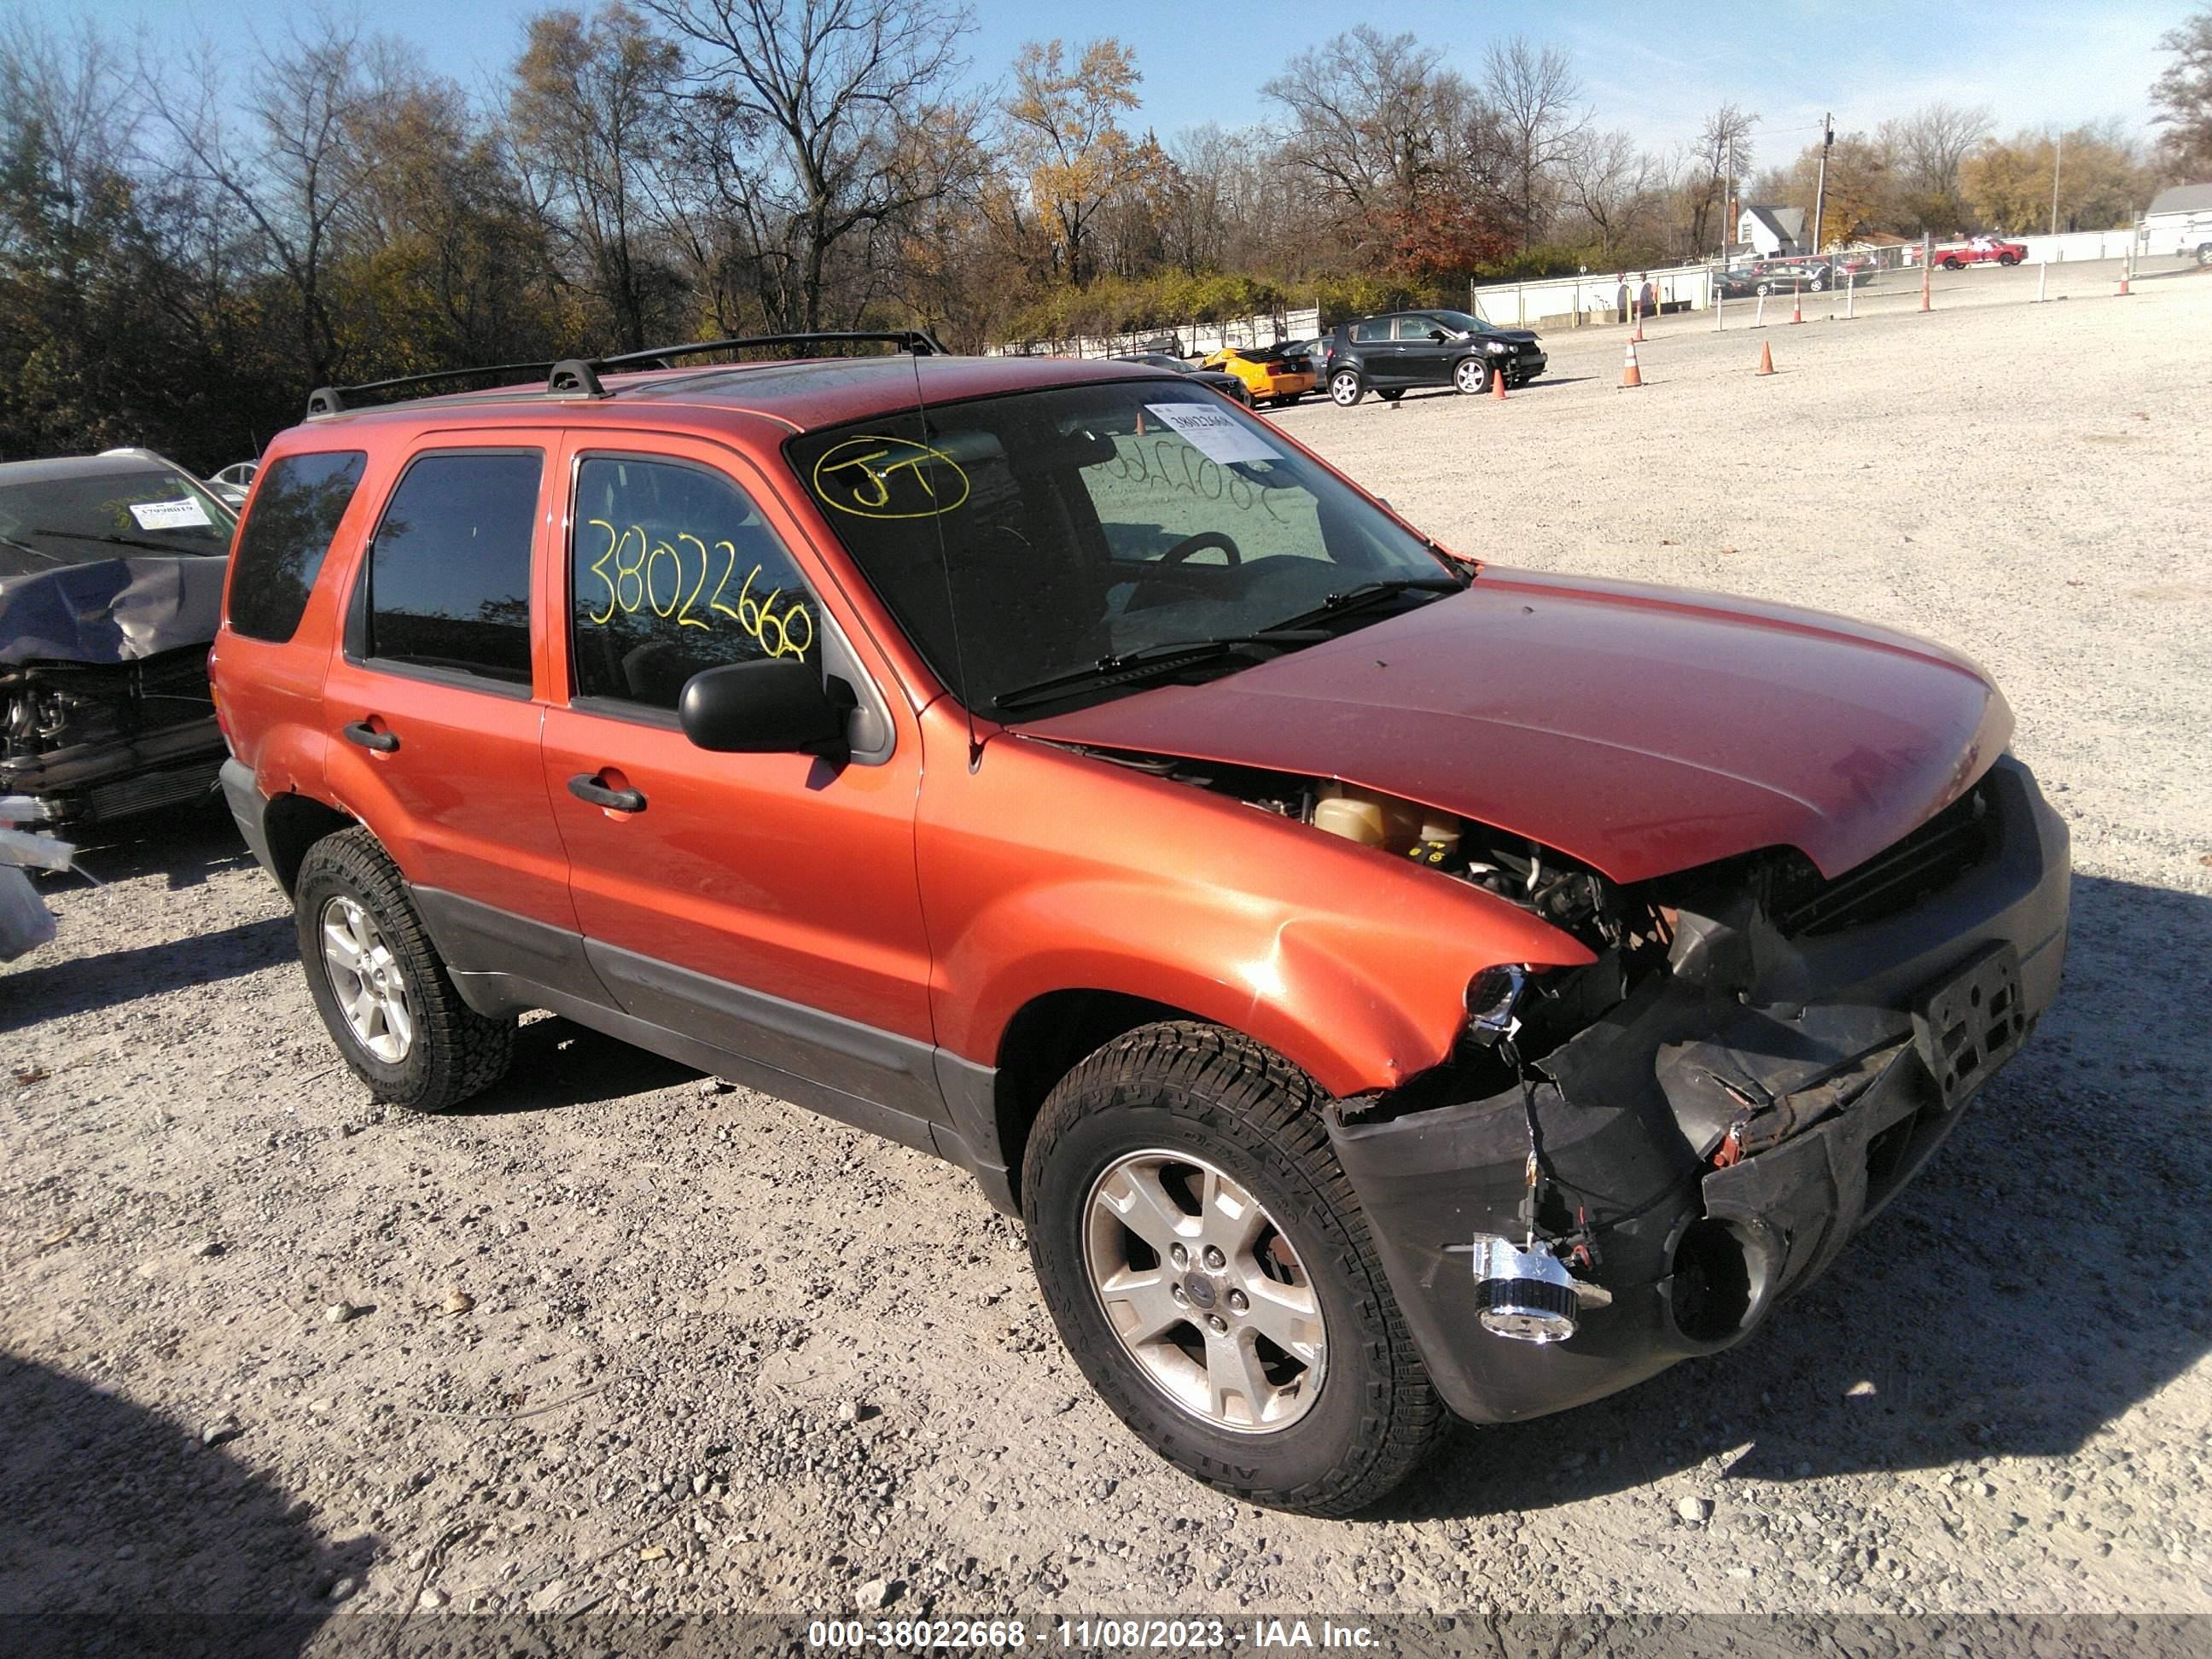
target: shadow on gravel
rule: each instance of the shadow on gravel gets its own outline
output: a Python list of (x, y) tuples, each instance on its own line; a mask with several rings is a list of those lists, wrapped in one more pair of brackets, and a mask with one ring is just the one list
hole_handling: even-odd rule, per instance
[(47, 1020), (129, 1002), (134, 1000), (239, 976), (281, 962), (297, 960), (295, 937), (291, 919), (280, 915), (154, 945), (135, 947), (40, 965), (37, 954), (27, 959), (30, 963), (0, 975), (0, 1033), (21, 1030)]
[(252, 858), (227, 810), (218, 802), (72, 833), (80, 866), (104, 883), (164, 873), (170, 891), (200, 885), (213, 872), (251, 865)]
[(2082, 1452), (2100, 1428), (2154, 1395), (2212, 1348), (2212, 1247), (2202, 1224), (2212, 1209), (2212, 1127), (2203, 1083), (2212, 1060), (2203, 988), (2212, 982), (2212, 897), (2076, 875), (2065, 987), (2039, 1031), (1911, 1185), (1861, 1232), (1823, 1279), (1732, 1352), (1688, 1362), (1616, 1397), (1548, 1419), (1462, 1431), (1446, 1454), (1375, 1516), (1379, 1519), (1533, 1510), (1661, 1480), (1719, 1457), (1732, 1478), (1775, 1482), (1857, 1472), (1936, 1468), (1998, 1456), (2064, 1459)]
[[(168, 1636), (222, 1634), (226, 1652), (297, 1653), (325, 1619), (331, 1586), (343, 1577), (359, 1579), (380, 1551), (374, 1536), (326, 1542), (311, 1522), (312, 1510), (199, 1435), (70, 1376), (0, 1352), (0, 1632), (17, 1654), (173, 1651)], [(169, 1617), (210, 1613), (258, 1615), (247, 1632), (170, 1627)]]
[(559, 1018), (544, 1018), (525, 1024), (517, 1032), (513, 1066), (500, 1085), (444, 1115), (454, 1118), (508, 1115), (610, 1102), (676, 1085), (698, 1079), (699, 1072)]

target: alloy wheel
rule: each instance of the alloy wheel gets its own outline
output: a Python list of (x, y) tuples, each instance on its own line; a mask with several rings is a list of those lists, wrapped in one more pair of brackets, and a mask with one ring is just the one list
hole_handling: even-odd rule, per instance
[(1346, 371), (1334, 377), (1331, 385), (1331, 395), (1334, 401), (1341, 406), (1348, 406), (1356, 402), (1359, 388), (1357, 375)]
[(1486, 368), (1480, 360), (1471, 358), (1464, 361), (1457, 367), (1455, 376), (1458, 389), (1461, 392), (1469, 395), (1480, 395), (1486, 387)]
[(324, 906), (319, 929), (323, 963), (340, 1011), (356, 1040), (370, 1055), (389, 1066), (404, 1062), (414, 1042), (415, 1020), (404, 972), (368, 910), (355, 899), (342, 894), (332, 896)]
[(1293, 1244), (1250, 1191), (1216, 1166), (1186, 1152), (1149, 1150), (1121, 1157), (1097, 1178), (1085, 1209), (1085, 1263), (1101, 1309), (1123, 1348), (1152, 1382), (1186, 1412), (1216, 1429), (1237, 1434), (1282, 1431), (1304, 1416), (1318, 1398), (1326, 1370), (1327, 1336), (1317, 1292)]

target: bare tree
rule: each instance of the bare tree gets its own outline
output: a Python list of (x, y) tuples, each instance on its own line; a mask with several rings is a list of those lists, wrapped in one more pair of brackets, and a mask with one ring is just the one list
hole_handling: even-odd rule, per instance
[(1960, 171), (1965, 161), (1993, 133), (1992, 112), (1985, 106), (1962, 108), (1938, 101), (1881, 126), (1875, 136), (1905, 212), (1923, 228), (1948, 231), (1961, 221)]
[(1555, 46), (1535, 47), (1522, 36), (1492, 45), (1486, 53), (1482, 89), (1504, 143), (1508, 170), (1507, 190), (1523, 250), (1535, 240), (1549, 211), (1558, 175), (1589, 124), (1589, 114), (1577, 107), (1583, 89), (1567, 53)]
[(2177, 183), (2203, 177), (2212, 170), (2212, 8), (2198, 10), (2159, 40), (2159, 49), (2174, 58), (2151, 88), (2152, 102), (2160, 110), (2152, 123), (2161, 130), (2158, 146), (2166, 177)]
[(1406, 236), (1428, 205), (1449, 196), (1456, 209), (1492, 210), (1499, 190), (1500, 139), (1490, 112), (1466, 79), (1442, 67), (1442, 54), (1407, 33), (1388, 38), (1364, 23), (1297, 58), (1261, 90), (1289, 115), (1279, 161), (1336, 208), (1352, 252), (1367, 255)]
[(1609, 260), (1613, 245), (1629, 236), (1649, 206), (1655, 171), (1653, 162), (1638, 150), (1628, 132), (1616, 131), (1608, 132), (1584, 131), (1568, 149), (1560, 167), (1566, 199), (1600, 234), (1601, 257)]
[(773, 321), (806, 331), (822, 327), (833, 261), (851, 248), (853, 266), (865, 270), (869, 237), (951, 189), (956, 181), (915, 160), (939, 151), (907, 141), (955, 103), (949, 89), (962, 67), (958, 42), (972, 26), (968, 12), (933, 0), (645, 0), (646, 7), (695, 48), (688, 88), (713, 114), (705, 129), (729, 149), (719, 165), (725, 203), (740, 207), (756, 258), (787, 267), (787, 278), (763, 286), (778, 307)]
[[(312, 384), (328, 380), (338, 351), (328, 288), (337, 229), (361, 179), (348, 131), (368, 92), (360, 71), (362, 41), (356, 30), (323, 15), (307, 33), (295, 30), (283, 49), (262, 48), (244, 110), (255, 137), (250, 147), (239, 149), (222, 122), (220, 88), (210, 52), (202, 72), (179, 76), (171, 63), (140, 63), (137, 81), (147, 105), (167, 135), (182, 183), (203, 187), (227, 200), (252, 228), (287, 283), (296, 307), (301, 365)], [(179, 85), (195, 89), (190, 98), (179, 95)]]
[(683, 65), (674, 44), (653, 35), (641, 15), (617, 0), (592, 17), (565, 9), (545, 12), (530, 20), (526, 46), (517, 65), (510, 106), (516, 157), (580, 254), (592, 289), (607, 307), (624, 348), (642, 349), (658, 281), (647, 246), (656, 170), (665, 166), (668, 151), (670, 90)]
[(1718, 240), (1723, 245), (1734, 239), (1734, 204), (1724, 199), (1731, 174), (1738, 180), (1747, 177), (1754, 156), (1749, 132), (1759, 118), (1730, 102), (1710, 113), (1686, 157), (1683, 186), (1688, 210), (1688, 240), (1685, 252), (1702, 258), (1714, 247), (1713, 222), (1717, 207), (1722, 222)]

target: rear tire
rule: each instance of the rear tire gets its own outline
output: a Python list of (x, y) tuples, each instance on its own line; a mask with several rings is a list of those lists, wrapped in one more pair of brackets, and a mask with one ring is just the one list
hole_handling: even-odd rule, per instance
[(1368, 1507), (1401, 1483), (1428, 1455), (1448, 1421), (1377, 1261), (1364, 1215), (1331, 1151), (1321, 1117), (1326, 1097), (1304, 1074), (1244, 1036), (1198, 1023), (1140, 1027), (1086, 1059), (1050, 1092), (1024, 1152), (1023, 1194), (1034, 1263), (1046, 1302), (1071, 1354), (1104, 1401), (1155, 1452), (1200, 1480), (1249, 1502), (1308, 1514), (1340, 1516)]
[(1340, 407), (1349, 408), (1359, 403), (1365, 394), (1366, 388), (1360, 376), (1352, 370), (1341, 370), (1332, 375), (1330, 382), (1330, 395), (1333, 402)]
[(2198, 246), (2195, 256), (2197, 264), (2201, 267), (2212, 267), (2212, 242)]
[(307, 850), (295, 884), (295, 927), (311, 994), (344, 1060), (379, 1100), (414, 1111), (435, 1113), (457, 1105), (499, 1081), (511, 1063), (515, 1024), (480, 1016), (462, 1000), (423, 927), (399, 872), (368, 830), (357, 827), (325, 837)]

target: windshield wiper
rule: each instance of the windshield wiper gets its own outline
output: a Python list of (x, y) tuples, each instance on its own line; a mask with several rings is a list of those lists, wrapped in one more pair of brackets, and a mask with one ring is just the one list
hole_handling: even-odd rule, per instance
[(1468, 583), (1448, 574), (1430, 577), (1389, 579), (1368, 581), (1328, 595), (1320, 605), (1272, 625), (1276, 630), (1308, 629), (1333, 622), (1413, 592), (1449, 593), (1462, 592)]
[(125, 546), (169, 554), (198, 551), (186, 547), (113, 534), (83, 532), (54, 529), (32, 529), (20, 532), (26, 536), (73, 539)]
[(1284, 624), (1250, 634), (1159, 643), (1102, 658), (1089, 666), (1039, 680), (996, 695), (993, 699), (993, 709), (1004, 713), (1098, 689), (1132, 684), (1265, 647), (1282, 652), (1326, 641), (1330, 635), (1323, 630)]

